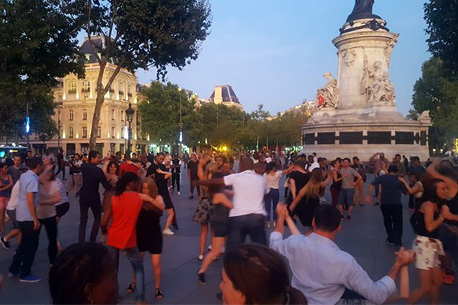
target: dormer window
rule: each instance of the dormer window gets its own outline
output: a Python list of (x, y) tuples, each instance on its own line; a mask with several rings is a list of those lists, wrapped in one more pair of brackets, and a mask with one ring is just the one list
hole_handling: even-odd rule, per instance
[(85, 54), (85, 60), (89, 62), (91, 59), (91, 54)]

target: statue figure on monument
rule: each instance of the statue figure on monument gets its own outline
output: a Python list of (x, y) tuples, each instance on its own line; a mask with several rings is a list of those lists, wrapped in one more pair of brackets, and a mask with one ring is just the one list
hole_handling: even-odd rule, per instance
[(380, 79), (383, 75), (382, 65), (381, 61), (378, 61), (374, 62), (373, 67), (369, 69), (367, 55), (364, 55), (363, 76), (360, 86), (360, 94), (365, 95), (366, 95), (366, 100), (368, 103), (371, 98), (371, 90), (373, 83), (374, 85), (375, 80)]
[(349, 22), (360, 19), (373, 18), (375, 18), (382, 19), (378, 16), (373, 14), (372, 11), (374, 3), (374, 0), (355, 0), (355, 5), (351, 14), (347, 17), (347, 22)]
[(384, 103), (389, 103), (394, 102), (395, 98), (394, 88), (393, 83), (389, 81), (389, 77), (388, 72), (385, 71), (381, 76), (375, 79), (371, 87), (370, 91), (370, 95), (369, 104)]
[(317, 90), (316, 100), (317, 100), (319, 108), (337, 108), (338, 104), (338, 84), (336, 79), (332, 77), (331, 72), (325, 72), (324, 77), (328, 80), (325, 86)]

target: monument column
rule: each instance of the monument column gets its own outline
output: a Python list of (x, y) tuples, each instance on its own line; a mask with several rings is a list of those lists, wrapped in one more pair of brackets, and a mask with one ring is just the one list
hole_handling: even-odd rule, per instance
[[(347, 22), (341, 30), (342, 34), (332, 41), (338, 50), (338, 67), (339, 99), (339, 109), (358, 109), (375, 106), (370, 100), (370, 85), (376, 77), (383, 77), (384, 72), (388, 78), (391, 53), (399, 35), (389, 32), (384, 21), (380, 19), (362, 19), (357, 21)], [(394, 98), (390, 103), (382, 104), (387, 112), (391, 107), (393, 111), (397, 111)], [(372, 29), (377, 26), (377, 30)]]

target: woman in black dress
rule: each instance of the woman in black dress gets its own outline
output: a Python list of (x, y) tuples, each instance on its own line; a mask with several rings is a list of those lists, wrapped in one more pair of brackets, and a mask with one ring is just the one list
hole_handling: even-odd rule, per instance
[[(143, 258), (146, 251), (150, 252), (151, 256), (153, 271), (155, 282), (155, 294), (157, 299), (162, 299), (164, 296), (160, 288), (161, 272), (161, 256), (163, 243), (163, 239), (160, 224), (160, 217), (162, 216), (165, 206), (162, 197), (158, 193), (158, 189), (155, 182), (152, 178), (147, 177), (142, 180), (139, 189), (140, 193), (146, 194), (155, 199), (159, 199), (162, 204), (161, 208), (157, 207), (151, 210), (142, 209), (138, 217), (136, 229), (137, 233), (137, 245), (139, 249), (141, 258)], [(135, 276), (132, 277), (132, 282), (127, 289), (127, 293), (132, 293), (135, 289)]]
[(297, 215), (301, 222), (303, 226), (312, 228), (313, 215), (315, 210), (320, 204), (320, 188), (325, 188), (330, 181), (332, 177), (331, 175), (328, 175), (327, 179), (323, 181), (321, 169), (317, 168), (312, 171), (310, 178), (305, 186), (300, 190), (295, 198), (291, 204), (289, 208), (293, 214)]

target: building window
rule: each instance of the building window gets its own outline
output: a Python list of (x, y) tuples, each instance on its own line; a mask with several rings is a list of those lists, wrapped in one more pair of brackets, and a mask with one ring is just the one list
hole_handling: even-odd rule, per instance
[(87, 127), (83, 127), (82, 130), (82, 138), (87, 138)]
[(87, 110), (85, 109), (83, 109), (82, 118), (82, 120), (87, 120)]
[(123, 82), (119, 82), (118, 88), (118, 92), (120, 96), (124, 95), (124, 93)]
[(115, 127), (111, 127), (111, 138), (115, 138)]
[(111, 112), (112, 120), (115, 120), (115, 109), (112, 109)]
[(71, 81), (69, 85), (68, 94), (76, 94), (76, 83), (75, 81)]
[(73, 127), (69, 127), (69, 133), (68, 131), (69, 135), (69, 138), (73, 138), (74, 136), (74, 131)]
[(69, 110), (69, 121), (73, 121), (74, 111), (73, 110)]
[(101, 138), (101, 128), (102, 127), (98, 126), (97, 131), (97, 137), (100, 138)]
[(132, 96), (131, 88), (131, 84), (128, 84), (127, 87), (127, 92), (128, 98), (131, 98)]
[(83, 83), (83, 88), (81, 90), (82, 93), (89, 93), (90, 91), (90, 82), (86, 80), (84, 80)]
[(88, 63), (91, 59), (91, 54), (85, 54), (85, 58), (87, 62), (88, 60)]

